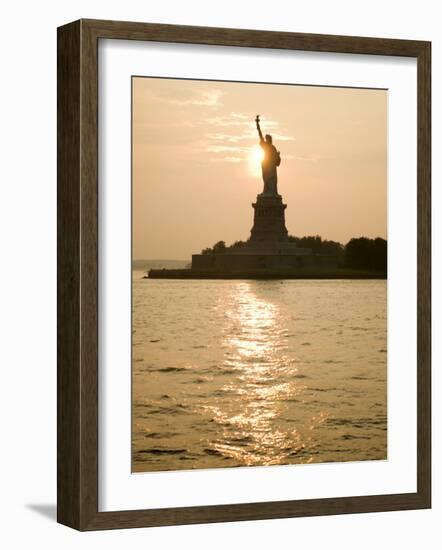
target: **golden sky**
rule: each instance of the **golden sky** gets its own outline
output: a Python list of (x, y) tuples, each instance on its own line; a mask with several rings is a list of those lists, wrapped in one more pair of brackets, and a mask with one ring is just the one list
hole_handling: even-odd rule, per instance
[(353, 237), (386, 237), (387, 225), (387, 91), (358, 89), (165, 79), (137, 77), (133, 80), (133, 259), (189, 259), (192, 255), (222, 239), (228, 244), (238, 240), (248, 240), (253, 222), (252, 203), (264, 187), (260, 173), (258, 138), (254, 121), (256, 114), (260, 114), (263, 133), (270, 133), (282, 159), (278, 172), (278, 190), (287, 205), (286, 225), (290, 235), (317, 235), (344, 243)]

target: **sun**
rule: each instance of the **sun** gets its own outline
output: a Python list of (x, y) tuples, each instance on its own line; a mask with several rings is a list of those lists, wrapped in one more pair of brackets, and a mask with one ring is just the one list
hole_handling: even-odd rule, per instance
[(259, 146), (255, 146), (250, 149), (249, 156), (249, 167), (250, 171), (253, 175), (258, 176), (261, 174), (261, 163), (264, 157), (264, 153), (263, 149)]

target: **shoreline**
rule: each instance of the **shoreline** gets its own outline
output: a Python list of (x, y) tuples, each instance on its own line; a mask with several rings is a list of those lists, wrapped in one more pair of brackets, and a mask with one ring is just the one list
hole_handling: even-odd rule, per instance
[(142, 279), (219, 279), (236, 280), (259, 279), (315, 279), (319, 280), (329, 279), (382, 280), (387, 280), (387, 273), (363, 270), (337, 269), (333, 270), (313, 271), (298, 271), (284, 272), (264, 271), (260, 272), (252, 271), (244, 272), (200, 271), (189, 269), (150, 269)]

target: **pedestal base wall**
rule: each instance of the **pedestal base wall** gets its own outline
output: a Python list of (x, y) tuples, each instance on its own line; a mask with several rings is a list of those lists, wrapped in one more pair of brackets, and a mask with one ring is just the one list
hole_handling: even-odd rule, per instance
[(315, 254), (295, 254), (289, 255), (267, 254), (200, 254), (192, 256), (192, 270), (201, 271), (241, 272), (248, 271), (263, 271), (267, 270), (283, 272), (293, 270), (301, 270), (314, 268), (325, 269), (336, 268), (336, 260), (335, 256)]

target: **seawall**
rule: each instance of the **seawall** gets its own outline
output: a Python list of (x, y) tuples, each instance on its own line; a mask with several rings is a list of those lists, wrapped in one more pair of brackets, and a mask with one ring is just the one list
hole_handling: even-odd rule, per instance
[(236, 272), (210, 271), (202, 271), (191, 269), (151, 269), (144, 278), (161, 279), (229, 279), (233, 280), (256, 279), (356, 279), (387, 279), (387, 274), (382, 272), (355, 270), (340, 268), (326, 270), (303, 270), (282, 272), (278, 272), (269, 270)]

